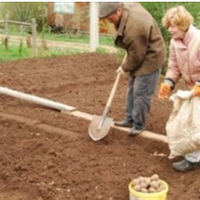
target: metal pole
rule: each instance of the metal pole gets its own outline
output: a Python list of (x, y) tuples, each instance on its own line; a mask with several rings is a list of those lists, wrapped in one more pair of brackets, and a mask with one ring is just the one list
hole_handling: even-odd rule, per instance
[(33, 95), (27, 94), (10, 89), (9, 89), (5, 87), (0, 87), (0, 93), (11, 96), (25, 100), (41, 105), (55, 109), (63, 111), (67, 111), (70, 112), (75, 110), (77, 108), (73, 107), (60, 103), (56, 102), (46, 99), (39, 97)]

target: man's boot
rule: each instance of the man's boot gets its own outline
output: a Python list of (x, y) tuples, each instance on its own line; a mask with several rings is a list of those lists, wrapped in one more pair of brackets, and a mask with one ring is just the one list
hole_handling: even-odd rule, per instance
[(145, 128), (139, 128), (141, 129), (134, 127), (136, 126), (133, 126), (128, 133), (129, 136), (134, 136), (138, 135), (143, 132)]
[(121, 120), (123, 121), (114, 122), (114, 124), (115, 126), (126, 127), (130, 128), (133, 127), (133, 121)]

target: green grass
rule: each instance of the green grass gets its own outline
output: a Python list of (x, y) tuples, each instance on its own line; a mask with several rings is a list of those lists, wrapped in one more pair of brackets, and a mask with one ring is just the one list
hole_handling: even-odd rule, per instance
[[(43, 36), (45, 40), (59, 41), (66, 42), (79, 43), (83, 43), (88, 44), (90, 41), (89, 34), (78, 33), (74, 35), (66, 33), (62, 34), (59, 34), (49, 33), (48, 30), (44, 30), (46, 31), (42, 34), (43, 33), (37, 33), (37, 37), (38, 39), (42, 39)], [(101, 45), (105, 45), (114, 46), (114, 36), (107, 35), (104, 36), (100, 35), (99, 38), (99, 44)], [(18, 29), (9, 27), (9, 33), (11, 35), (22, 36), (26, 36), (29, 34), (26, 32), (25, 31), (21, 32), (20, 33)], [(4, 34), (4, 30), (2, 29), (0, 29), (0, 34)]]
[(32, 52), (33, 51), (27, 48), (22, 48), (19, 46), (8, 46), (7, 50), (1, 43), (0, 48), (0, 53), (1, 51), (0, 57), (0, 61), (12, 60), (16, 60), (23, 59), (31, 57)]
[(53, 49), (49, 50), (51, 49), (45, 50), (40, 48), (39, 50), (38, 48), (38, 57), (37, 55), (38, 59), (40, 57), (51, 57), (62, 56), (66, 55), (79, 54), (84, 53), (84, 51), (75, 49), (67, 49), (69, 50), (63, 49)]
[[(0, 57), (0, 61), (15, 60), (24, 59), (33, 57), (33, 53), (32, 49), (27, 48), (26, 44), (22, 43), (15, 45), (8, 44), (8, 48), (6, 49), (2, 41), (0, 45), (0, 50), (1, 52)], [(63, 42), (82, 43), (89, 44), (89, 35), (85, 34), (81, 34), (79, 33), (75, 35), (65, 34), (55, 34), (49, 33), (46, 31), (43, 36), (42, 33), (37, 33), (37, 39), (41, 39), (44, 37), (45, 41), (46, 40), (58, 41)], [(45, 50), (40, 47), (38, 47), (38, 52), (37, 57), (52, 57), (66, 55), (82, 53), (86, 51), (75, 49), (51, 49)], [(115, 46), (114, 45), (113, 36), (100, 36), (99, 43), (101, 45)], [(20, 33), (19, 30), (13, 29), (11, 28), (9, 31), (9, 35), (21, 36), (25, 36), (25, 37), (29, 34), (25, 31)], [(97, 50), (98, 53), (108, 53), (106, 49), (100, 46)], [(4, 30), (0, 29), (0, 34), (4, 34)]]
[[(0, 53), (1, 51), (0, 57), (0, 61), (18, 60), (23, 59), (32, 58), (33, 56), (33, 50), (29, 48), (27, 48), (23, 43), (16, 45), (8, 45), (8, 46), (7, 50), (3, 44), (0, 44)], [(71, 49), (51, 49), (45, 50), (41, 48), (38, 48), (37, 56), (38, 58), (47, 57), (53, 57), (67, 55), (84, 53), (84, 51), (83, 50)]]

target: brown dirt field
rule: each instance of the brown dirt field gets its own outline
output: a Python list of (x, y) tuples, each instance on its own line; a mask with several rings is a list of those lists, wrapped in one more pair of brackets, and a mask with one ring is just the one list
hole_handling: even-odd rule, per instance
[[(156, 173), (169, 184), (168, 200), (200, 200), (199, 178), (199, 170), (186, 173), (179, 173), (172, 170), (171, 164), (174, 160), (168, 160), (169, 151), (167, 144), (142, 137), (128, 137), (126, 133), (112, 128), (107, 136), (102, 140), (95, 142), (88, 135), (89, 121), (32, 103), (5, 95), (0, 94), (0, 180), (0, 199), (5, 200), (81, 200), (129, 200), (128, 184), (132, 179), (141, 176), (149, 176)], [(106, 103), (116, 76), (115, 71), (119, 65), (120, 59), (116, 59), (115, 55), (92, 54), (87, 54), (40, 59), (30, 59), (12, 62), (4, 62), (0, 64), (0, 85), (12, 89), (52, 100), (76, 107), (81, 111), (91, 114), (101, 115)], [(160, 134), (165, 136), (165, 126), (172, 108), (172, 103), (168, 101), (159, 101), (155, 93), (152, 103), (152, 107), (147, 120), (146, 130)], [(125, 101), (125, 96), (127, 85), (127, 77), (122, 77), (108, 115), (116, 120), (122, 119), (124, 115)], [(184, 84), (179, 83), (177, 88), (184, 88)], [(165, 155), (156, 157), (155, 153)]]

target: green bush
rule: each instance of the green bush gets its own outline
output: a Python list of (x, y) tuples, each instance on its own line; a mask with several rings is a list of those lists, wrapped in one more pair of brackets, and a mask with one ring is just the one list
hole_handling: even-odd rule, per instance
[[(36, 19), (37, 26), (37, 30), (41, 32), (44, 24), (44, 21), (46, 21), (45, 11), (46, 7), (46, 3), (44, 2), (2, 2), (0, 5), (0, 11), (1, 17), (3, 20), (6, 14), (10, 15), (9, 16), (9, 19), (12, 20), (22, 22), (26, 22), (31, 23), (31, 19), (34, 18)], [(13, 29), (16, 30), (16, 26), (13, 26)], [(8, 27), (12, 29), (12, 26)], [(30, 29), (27, 31), (31, 30), (31, 28), (27, 28)]]

